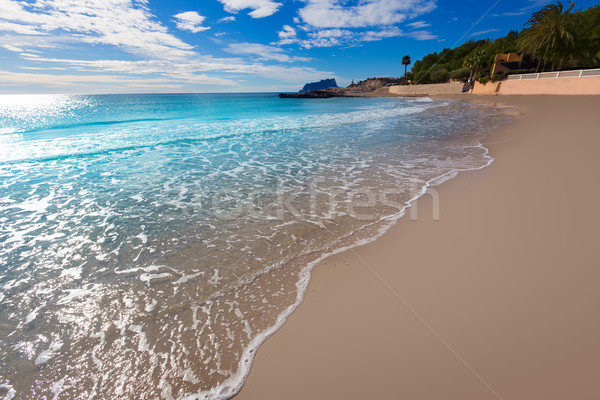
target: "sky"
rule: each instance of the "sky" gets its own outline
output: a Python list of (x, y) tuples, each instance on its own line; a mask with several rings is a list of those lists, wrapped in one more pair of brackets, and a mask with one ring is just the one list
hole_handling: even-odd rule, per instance
[[(400, 61), (403, 55), (410, 55), (414, 62), (428, 53), (461, 44), (466, 41), (501, 37), (513, 29), (520, 30), (533, 12), (548, 4), (548, 0), (182, 0), (0, 0), (0, 93), (113, 93), (297, 91), (307, 82), (334, 77), (341, 86), (373, 76), (402, 76), (405, 71)], [(597, 0), (576, 0), (575, 9), (584, 9), (597, 4)]]

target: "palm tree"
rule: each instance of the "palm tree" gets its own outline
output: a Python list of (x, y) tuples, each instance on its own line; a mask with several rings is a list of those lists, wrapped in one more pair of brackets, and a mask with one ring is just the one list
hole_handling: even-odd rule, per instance
[(407, 84), (407, 68), (411, 63), (411, 57), (408, 55), (406, 55), (402, 57), (402, 59), (401, 63), (405, 66), (404, 83), (405, 84)]
[(470, 72), (469, 83), (472, 87), (476, 75), (484, 70), (487, 65), (486, 60), (486, 53), (482, 50), (472, 52), (469, 56), (464, 59), (463, 66), (469, 69)]
[(584, 65), (595, 66), (600, 60), (600, 29), (600, 25), (596, 26), (595, 31), (590, 32), (584, 28), (585, 21), (582, 20), (581, 14), (572, 14), (570, 30), (572, 35), (572, 40), (561, 44), (553, 55), (552, 62), (560, 71), (564, 66), (570, 64), (573, 66), (579, 64), (580, 66)]
[(575, 4), (571, 1), (569, 6), (565, 11), (562, 3), (558, 0), (557, 4), (551, 4), (534, 13), (525, 25), (530, 27), (523, 31), (519, 37), (517, 47), (520, 52), (528, 53), (539, 60), (537, 69), (539, 72), (540, 62), (546, 65), (548, 61), (551, 61), (559, 66), (564, 65), (566, 55), (570, 52), (570, 48), (574, 45), (574, 37), (573, 32), (574, 26), (571, 11)]

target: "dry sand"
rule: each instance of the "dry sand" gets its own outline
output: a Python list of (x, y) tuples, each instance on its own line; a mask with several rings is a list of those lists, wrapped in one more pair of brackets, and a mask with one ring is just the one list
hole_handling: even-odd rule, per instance
[(431, 196), (418, 200), (418, 221), (405, 218), (374, 243), (331, 257), (316, 267), (303, 304), (259, 350), (247, 382), (236, 399), (505, 399), (600, 399), (600, 191), (598, 187), (600, 168), (600, 96), (508, 97), (480, 97), (479, 101), (507, 103), (523, 111), (515, 123), (491, 136), (489, 147), (496, 161), (485, 170), (467, 172), (435, 188), (440, 194), (440, 221), (433, 221)]

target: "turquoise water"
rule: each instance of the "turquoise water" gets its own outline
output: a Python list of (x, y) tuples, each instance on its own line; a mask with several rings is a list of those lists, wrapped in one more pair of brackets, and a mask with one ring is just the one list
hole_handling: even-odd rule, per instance
[(0, 320), (0, 395), (18, 398), (54, 397), (67, 399), (102, 398), (229, 398), (240, 388), (257, 346), (279, 325), (301, 298), (311, 264), (323, 255), (377, 236), (403, 212), (405, 205), (435, 179), (460, 170), (481, 168), (491, 161), (480, 141), (495, 126), (507, 120), (494, 109), (461, 102), (390, 98), (280, 99), (274, 94), (35, 96), (0, 96)]

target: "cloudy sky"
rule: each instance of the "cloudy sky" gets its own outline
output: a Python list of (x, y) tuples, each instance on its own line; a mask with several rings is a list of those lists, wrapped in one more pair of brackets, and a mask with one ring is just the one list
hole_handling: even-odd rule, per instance
[[(498, 0), (360, 0), (29, 0), (0, 0), (0, 93), (108, 93), (165, 92), (296, 91), (305, 82), (334, 76), (342, 85), (372, 76), (400, 76), (404, 72), (399, 59), (408, 53), (414, 61), (426, 54), (470, 40), (503, 36), (511, 29), (520, 29), (531, 13), (548, 1)], [(589, 0), (578, 0), (575, 8), (586, 8), (597, 2)]]

